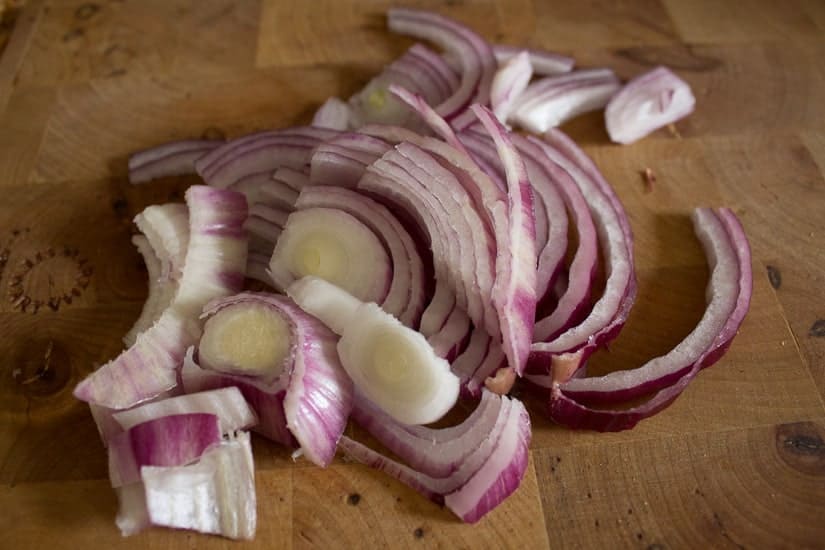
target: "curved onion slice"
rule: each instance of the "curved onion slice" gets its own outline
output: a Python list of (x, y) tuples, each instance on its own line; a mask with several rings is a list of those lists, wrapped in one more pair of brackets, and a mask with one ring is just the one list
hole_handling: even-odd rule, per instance
[(242, 193), (246, 196), (250, 208), (257, 204), (273, 207), (291, 209), (297, 199), (298, 191), (279, 181), (275, 181), (271, 171), (265, 171), (247, 175), (231, 185), (229, 189)]
[(532, 77), (532, 68), (528, 51), (522, 51), (501, 64), (494, 77), (491, 85), (490, 100), (492, 111), (502, 123), (506, 123), (507, 117), (515, 100), (527, 87)]
[(444, 325), (450, 314), (455, 307), (455, 295), (451, 288), (447, 284), (442, 281), (436, 281), (434, 293), (430, 301), (422, 315), (419, 330), (425, 337), (430, 337), (440, 330)]
[(608, 103), (605, 113), (606, 126), (612, 141), (624, 144), (632, 143), (658, 129), (683, 118), (694, 111), (695, 100), (689, 85), (665, 67), (658, 67), (635, 78), (626, 84)]
[(343, 131), (349, 127), (350, 121), (352, 115), (350, 106), (338, 97), (330, 97), (316, 112), (313, 117), (312, 126), (327, 128)]
[(296, 280), (307, 275), (319, 276), (345, 289), (361, 300), (382, 303), (391, 287), (393, 267), (384, 246), (372, 230), (353, 216), (341, 210), (328, 208), (310, 208), (291, 213), (277, 243), (270, 262), (270, 272), (277, 289), (283, 290)]
[(335, 208), (352, 215), (364, 224), (378, 236), (391, 256), (393, 271), (392, 282), (385, 298), (380, 305), (383, 309), (400, 320), (404, 324), (411, 327), (417, 326), (423, 309), (426, 291), (424, 264), (414, 240), (393, 213), (380, 203), (356, 191), (334, 186), (307, 186), (302, 191), (296, 205), (297, 210), (312, 208)]
[(310, 179), (313, 184), (322, 185), (331, 185), (340, 187), (355, 188), (366, 167), (380, 157), (390, 148), (389, 144), (378, 138), (358, 133), (343, 133), (338, 136), (319, 145), (314, 152), (311, 160)]
[(79, 399), (114, 409), (124, 409), (145, 401), (176, 385), (176, 369), (181, 364), (186, 348), (193, 344), (200, 335), (200, 326), (197, 319), (204, 304), (215, 297), (229, 295), (239, 291), (243, 283), (246, 264), (247, 244), (242, 225), (247, 215), (247, 205), (243, 195), (230, 191), (213, 189), (203, 186), (192, 186), (185, 192), (190, 215), (190, 238), (184, 266), (178, 290), (172, 303), (153, 326), (138, 337), (135, 344), (115, 359), (92, 373), (75, 388), (74, 395)]
[[(298, 442), (304, 455), (315, 464), (326, 467), (334, 456), (337, 442), (344, 430), (352, 405), (352, 383), (342, 368), (335, 350), (337, 339), (319, 320), (303, 311), (285, 296), (247, 292), (211, 302), (203, 314), (212, 319), (228, 311), (233, 315), (251, 306), (267, 308), (280, 319), (272, 324), (272, 318), (254, 314), (230, 320), (233, 326), (216, 336), (219, 353), (199, 347), (198, 353), (210, 352), (204, 356), (213, 362), (213, 369), (231, 363), (233, 371), (248, 373), (239, 375), (203, 371), (190, 361), (182, 374), (185, 390), (237, 385), (259, 416), (260, 422), (256, 429), (264, 435), (287, 445), (291, 444), (290, 432)], [(260, 325), (269, 325), (266, 329), (271, 333), (285, 331), (276, 337), (281, 342), (288, 342), (288, 349), (263, 345), (264, 349), (250, 350), (242, 348), (263, 344), (245, 340), (244, 331), (261, 331)]]
[(257, 423), (257, 417), (237, 388), (224, 388), (211, 391), (207, 391), (178, 396), (151, 402), (134, 408), (114, 413), (113, 418), (118, 423), (122, 430), (128, 430), (132, 427), (147, 421), (166, 416), (183, 414), (198, 413), (215, 414), (219, 420), (221, 433), (228, 433), (249, 428)]
[(161, 277), (176, 280), (180, 278), (182, 271), (189, 241), (189, 214), (186, 205), (178, 203), (169, 203), (161, 205), (153, 205), (149, 206), (136, 216), (134, 221), (139, 230), (145, 235), (161, 264)]
[(437, 356), (445, 358), (448, 362), (454, 360), (463, 350), (468, 341), (471, 328), (470, 320), (466, 313), (459, 308), (454, 307), (441, 328), (434, 334), (427, 338), (428, 343), (431, 345)]
[(136, 235), (132, 237), (132, 241), (143, 258), (148, 273), (148, 294), (140, 315), (132, 327), (123, 338), (124, 345), (129, 346), (134, 344), (139, 334), (150, 328), (157, 320), (173, 299), (177, 286), (175, 282), (170, 279), (162, 279), (161, 274), (161, 263), (155, 254), (147, 238), (142, 235)]
[[(581, 163), (577, 163), (547, 144), (542, 144), (545, 154), (571, 176), (586, 197), (600, 236), (606, 260), (606, 273), (607, 279), (604, 292), (586, 318), (579, 324), (570, 328), (549, 342), (534, 343), (532, 347), (533, 360), (553, 368), (552, 359), (568, 352), (577, 352), (580, 362), (584, 361), (594, 350), (616, 336), (623, 325), (635, 299), (636, 286), (631, 239), (625, 213), (614, 193), (606, 184), (602, 186), (598, 181), (583, 170)], [(565, 361), (565, 372), (569, 372), (569, 364)]]
[(588, 69), (546, 78), (531, 84), (516, 100), (510, 112), (510, 121), (519, 126), (536, 133), (541, 133), (581, 114), (604, 107), (621, 86), (619, 80), (610, 69)]
[(195, 174), (195, 161), (224, 143), (224, 140), (187, 140), (168, 143), (133, 154), (128, 161), (129, 175), (129, 181), (133, 184), (142, 183), (164, 177), (191, 174)]
[(341, 362), (359, 391), (398, 421), (408, 424), (425, 424), (438, 420), (452, 408), (458, 396), (458, 379), (451, 372), (447, 362), (435, 355), (432, 348), (421, 334), (406, 327), (373, 303), (364, 303), (336, 286), (316, 277), (305, 277), (289, 287), (286, 291), (305, 311), (318, 318), (341, 336), (337, 347)]
[(404, 8), (393, 8), (388, 11), (388, 24), (391, 31), (431, 41), (457, 57), (461, 65), (461, 83), (458, 89), (446, 100), (435, 107), (436, 111), (448, 120), (458, 114), (472, 101), (483, 103), (488, 102), (490, 85), (496, 68), (496, 62), (489, 44), (470, 29), (448, 18), (429, 12)]
[[(494, 426), (472, 451), (461, 459), (457, 468), (445, 477), (436, 477), (424, 474), (415, 469), (387, 458), (357, 442), (345, 437), (341, 441), (341, 448), (354, 459), (382, 471), (404, 483), (438, 503), (443, 503), (465, 522), (474, 523), (499, 504), (519, 486), (527, 466), (530, 437), (530, 421), (526, 410), (520, 401), (501, 396), (502, 403)], [(421, 446), (417, 452), (437, 454), (443, 444), (437, 444), (430, 451)]]
[[(748, 309), (752, 291), (751, 255), (748, 243), (740, 223), (730, 210), (697, 209), (693, 216), (695, 230), (704, 247), (711, 269), (711, 277), (708, 287), (708, 304), (704, 315), (696, 327), (683, 341), (667, 354), (655, 359), (636, 369), (611, 373), (602, 377), (574, 379), (562, 384), (553, 384), (550, 409), (552, 418), (558, 422), (577, 428), (616, 431), (632, 428), (641, 420), (660, 411), (672, 403), (701, 369), (711, 364), (724, 354), (738, 330)], [(584, 400), (602, 403), (608, 403), (632, 399), (657, 391), (652, 398), (641, 405), (628, 409), (592, 409), (580, 404)]]
[(160, 417), (143, 422), (112, 438), (109, 442), (109, 473), (112, 486), (116, 488), (140, 481), (140, 469), (145, 466), (181, 466), (196, 460), (209, 448), (221, 442), (220, 422), (216, 415), (205, 413), (187, 413)]
[(528, 53), (533, 74), (543, 76), (551, 76), (570, 72), (573, 68), (576, 61), (572, 58), (544, 50), (532, 49), (526, 49), (514, 46), (499, 44), (493, 45), (493, 52), (499, 65), (500, 66), (520, 53), (524, 51)]

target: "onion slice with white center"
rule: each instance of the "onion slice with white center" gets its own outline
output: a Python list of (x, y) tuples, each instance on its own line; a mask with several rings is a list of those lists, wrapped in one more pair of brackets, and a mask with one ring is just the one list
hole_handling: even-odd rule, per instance
[[(598, 378), (577, 378), (552, 386), (550, 413), (555, 421), (572, 427), (608, 431), (617, 431), (632, 428), (641, 420), (660, 411), (672, 403), (701, 369), (715, 362), (726, 350), (735, 336), (749, 307), (752, 290), (752, 278), (750, 249), (742, 227), (732, 212), (727, 209), (713, 210), (700, 208), (695, 211), (693, 217), (695, 230), (704, 247), (712, 272), (707, 292), (708, 302), (705, 313), (693, 331), (678, 345), (666, 355), (659, 357), (636, 369), (614, 372)], [(642, 404), (629, 409), (599, 409), (586, 407), (582, 402), (612, 403), (634, 399), (657, 391), (651, 399)]]
[(270, 263), (270, 272), (277, 289), (283, 290), (296, 280), (307, 275), (319, 276), (345, 289), (361, 300), (382, 303), (391, 287), (393, 267), (384, 245), (370, 228), (353, 216), (341, 210), (329, 208), (310, 208), (293, 212), (289, 217), (274, 250)]
[(386, 296), (380, 305), (385, 311), (395, 316), (404, 324), (411, 327), (417, 326), (421, 316), (426, 296), (424, 263), (413, 238), (393, 213), (383, 205), (359, 192), (337, 186), (308, 186), (303, 189), (295, 207), (299, 210), (314, 208), (331, 208), (340, 210), (356, 218), (374, 232), (391, 256), (392, 270), (392, 280)]
[(128, 162), (130, 184), (138, 184), (164, 177), (195, 174), (195, 161), (207, 153), (223, 145), (224, 140), (187, 140), (168, 143), (133, 154)]
[(689, 85), (668, 69), (660, 66), (631, 80), (611, 99), (606, 108), (605, 115), (607, 130), (613, 142), (628, 144), (636, 141), (656, 130), (681, 119), (693, 112), (695, 105), (695, 99)]
[(243, 195), (230, 191), (213, 189), (203, 186), (193, 186), (185, 193), (190, 215), (190, 237), (184, 266), (178, 290), (172, 303), (153, 326), (138, 337), (136, 343), (117, 358), (92, 373), (75, 388), (74, 395), (79, 399), (114, 409), (128, 408), (152, 398), (176, 385), (176, 370), (182, 362), (186, 348), (195, 343), (200, 334), (200, 325), (197, 320), (203, 306), (211, 299), (236, 293), (243, 284), (246, 265), (247, 244), (242, 225), (247, 215), (247, 205)]
[(449, 364), (435, 354), (432, 348), (421, 334), (410, 329), (372, 303), (365, 303), (330, 283), (315, 277), (305, 277), (289, 287), (287, 291), (300, 307), (323, 322), (342, 337), (336, 346), (342, 364), (358, 390), (396, 420), (406, 424), (424, 424), (436, 421), (449, 411), (456, 402), (459, 390), (458, 379), (450, 371)]
[(610, 99), (621, 87), (619, 80), (612, 71), (605, 69), (583, 70), (543, 79), (531, 84), (516, 100), (510, 112), (509, 121), (523, 128), (536, 133), (542, 133), (567, 121), (581, 114), (602, 108), (606, 105)]

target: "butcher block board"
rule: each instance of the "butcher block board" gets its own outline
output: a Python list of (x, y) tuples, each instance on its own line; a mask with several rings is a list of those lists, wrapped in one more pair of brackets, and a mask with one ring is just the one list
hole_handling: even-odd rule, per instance
[[(688, 216), (696, 205), (729, 206), (741, 217), (753, 248), (754, 293), (751, 309), (727, 356), (700, 375), (671, 407), (631, 431), (606, 434), (570, 431), (550, 423), (541, 400), (522, 393), (532, 414), (533, 436), (528, 469), (518, 492), (476, 525), (466, 525), (391, 478), (339, 458), (326, 470), (290, 459), (288, 451), (256, 438), (258, 526), (255, 542), (239, 543), (187, 532), (156, 529), (123, 539), (114, 524), (116, 500), (107, 480), (106, 457), (87, 407), (70, 395), (76, 382), (122, 350), (121, 338), (139, 314), (147, 289), (145, 269), (130, 240), (133, 216), (148, 204), (181, 200), (183, 190), (197, 179), (183, 178), (134, 187), (126, 181), (128, 154), (171, 139), (221, 135), (232, 137), (256, 130), (309, 122), (313, 110), (329, 95), (347, 97), (413, 42), (385, 30), (386, 1), (164, 0), (29, 0), (17, 20), (0, 62), (0, 538), (1, 548), (437, 548), (825, 548), (825, 250), (825, 3), (815, 0), (699, 0), (579, 1), (503, 0), (409, 2), (462, 20), (491, 41), (536, 46), (574, 55), (581, 66), (610, 66), (625, 80), (660, 63), (670, 66), (692, 85), (698, 108), (688, 119), (628, 147), (609, 144), (600, 113), (585, 116), (564, 127), (591, 154), (626, 206), (635, 236), (639, 297), (621, 338), (594, 359), (595, 371), (630, 367), (667, 351), (689, 332), (702, 314), (707, 268)], [(647, 186), (640, 174), (649, 167), (656, 182)]]

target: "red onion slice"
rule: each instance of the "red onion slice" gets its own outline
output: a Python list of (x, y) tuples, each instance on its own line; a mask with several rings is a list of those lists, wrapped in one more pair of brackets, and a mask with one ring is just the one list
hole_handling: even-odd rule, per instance
[(322, 184), (350, 188), (355, 188), (366, 167), (380, 157), (390, 148), (389, 144), (380, 139), (357, 133), (345, 133), (319, 145), (311, 159), (310, 179), (313, 184)]
[(434, 13), (404, 8), (393, 8), (388, 11), (388, 26), (394, 32), (409, 35), (432, 42), (457, 56), (461, 64), (461, 83), (459, 88), (446, 100), (434, 108), (440, 115), (448, 119), (452, 118), (465, 108), (471, 101), (486, 103), (489, 97), (489, 89), (496, 67), (496, 62), (489, 44), (470, 29), (452, 20)]
[(192, 186), (185, 192), (190, 214), (190, 238), (183, 271), (174, 301), (153, 326), (138, 337), (136, 343), (117, 358), (92, 373), (75, 387), (74, 394), (78, 399), (114, 409), (124, 409), (145, 401), (176, 385), (176, 369), (181, 364), (186, 348), (194, 344), (200, 334), (200, 326), (197, 319), (204, 304), (215, 297), (229, 295), (239, 291), (243, 283), (246, 264), (247, 244), (242, 225), (247, 216), (247, 205), (243, 195), (231, 191), (212, 189), (205, 186)]
[(419, 330), (425, 337), (430, 337), (441, 329), (455, 307), (456, 299), (455, 294), (451, 287), (446, 283), (442, 281), (436, 281), (435, 289), (432, 297), (422, 315)]
[(159, 318), (172, 301), (177, 288), (177, 283), (167, 278), (162, 278), (161, 263), (155, 254), (147, 238), (142, 235), (134, 235), (131, 240), (142, 257), (147, 270), (148, 278), (148, 296), (142, 307), (142, 311), (132, 327), (123, 338), (125, 346), (132, 346), (139, 335), (150, 328)]
[(129, 174), (129, 181), (133, 184), (144, 183), (158, 178), (191, 174), (195, 174), (195, 161), (223, 144), (223, 140), (188, 140), (169, 143), (139, 152), (131, 156), (128, 162)]
[(181, 276), (189, 239), (189, 215), (186, 205), (178, 203), (169, 203), (161, 205), (150, 205), (135, 217), (134, 222), (138, 228), (147, 238), (156, 256), (161, 263), (161, 279), (167, 279), (178, 280)]
[(632, 143), (656, 130), (683, 118), (693, 112), (695, 105), (695, 100), (689, 85), (668, 69), (660, 66), (631, 80), (609, 101), (605, 114), (606, 126), (612, 141), (624, 144)]
[(313, 208), (332, 208), (341, 210), (356, 218), (374, 232), (390, 254), (393, 271), (391, 284), (386, 296), (381, 305), (384, 310), (398, 318), (405, 326), (416, 327), (423, 311), (426, 296), (424, 264), (414, 240), (394, 214), (380, 203), (356, 191), (334, 186), (307, 186), (302, 191), (296, 205), (297, 210)]
[[(717, 212), (707, 209), (696, 209), (693, 218), (696, 232), (704, 246), (712, 272), (708, 288), (708, 306), (697, 327), (679, 345), (666, 355), (653, 360), (638, 369), (616, 372), (597, 378), (574, 379), (562, 384), (553, 384), (550, 409), (552, 419), (575, 428), (593, 429), (601, 431), (617, 431), (632, 428), (641, 420), (661, 411), (672, 403), (701, 369), (719, 359), (729, 346), (748, 310), (752, 291), (752, 279), (750, 250), (744, 231), (733, 213), (727, 209), (721, 209)], [(629, 409), (593, 409), (580, 404), (579, 398), (606, 403), (634, 398), (659, 390), (656, 394), (643, 404)]]
[[(282, 368), (283, 376), (269, 383), (258, 377), (219, 374), (216, 378), (196, 372), (198, 367), (190, 364), (183, 375), (186, 390), (193, 385), (199, 389), (205, 384), (209, 387), (238, 384), (241, 391), (258, 414), (263, 434), (288, 445), (281, 426), (276, 424), (282, 412), (285, 424), (298, 443), (306, 458), (319, 466), (327, 466), (334, 456), (337, 442), (344, 430), (352, 405), (352, 383), (340, 364), (336, 350), (338, 338), (317, 319), (306, 313), (284, 296), (246, 292), (235, 296), (211, 302), (204, 311), (204, 315), (213, 316), (225, 308), (242, 304), (253, 304), (270, 308), (284, 318), (289, 324), (292, 338), (289, 352)], [(286, 387), (282, 409), (278, 404), (284, 383)]]
[(281, 166), (273, 173), (273, 181), (282, 183), (291, 188), (299, 192), (304, 186), (309, 185), (310, 181), (307, 167), (303, 167), (299, 169), (295, 169), (288, 166)]
[(459, 308), (454, 307), (441, 328), (427, 339), (437, 356), (445, 358), (448, 361), (452, 361), (462, 352), (468, 341), (471, 328), (470, 320), (466, 313)]
[(218, 445), (222, 440), (219, 420), (216, 415), (203, 413), (189, 413), (161, 417), (141, 423), (114, 437), (109, 441), (109, 471), (111, 484), (115, 488), (134, 483), (140, 482), (140, 469), (145, 466), (182, 466), (199, 458), (208, 448)]
[(496, 262), (496, 279), (492, 293), (492, 300), (499, 316), (503, 345), (509, 364), (520, 376), (523, 371), (530, 351), (536, 307), (536, 266), (535, 227), (532, 190), (524, 163), (509, 137), (509, 133), (487, 108), (473, 104), (472, 109), (494, 141), (505, 171), (508, 187), (508, 208), (509, 230), (508, 238), (498, 246), (499, 253)]
[(544, 50), (534, 49), (526, 49), (514, 46), (499, 44), (493, 45), (493, 52), (499, 66), (505, 63), (521, 52), (527, 51), (533, 74), (541, 76), (552, 76), (570, 72), (573, 68), (576, 62), (573, 58)]
[(141, 423), (167, 416), (197, 413), (212, 414), (218, 416), (221, 433), (225, 434), (240, 430), (247, 429), (257, 424), (257, 417), (237, 388), (225, 388), (212, 391), (207, 391), (178, 396), (151, 402), (131, 409), (114, 413), (113, 418), (118, 423), (122, 430), (128, 430)]
[(605, 69), (580, 70), (560, 76), (548, 77), (531, 84), (517, 99), (511, 110), (510, 122), (535, 133), (542, 133), (567, 121), (581, 114), (604, 107), (621, 86), (619, 81), (612, 71)]
[(272, 287), (273, 283), (268, 271), (272, 245), (269, 252), (263, 252), (250, 250), (248, 254), (246, 272), (246, 277), (264, 284), (268, 287)]
[(247, 175), (240, 179), (228, 188), (246, 195), (248, 204), (252, 207), (257, 204), (261, 204), (272, 207), (277, 207), (291, 210), (298, 195), (298, 191), (279, 181), (274, 181), (272, 171), (265, 171)]
[(532, 68), (528, 51), (522, 51), (500, 64), (491, 84), (490, 102), (493, 112), (502, 123), (506, 122), (512, 106), (518, 97), (527, 87), (532, 77)]
[(313, 117), (312, 126), (318, 127), (329, 128), (335, 130), (344, 131), (348, 129), (352, 115), (350, 106), (338, 97), (329, 97), (316, 112)]
[(460, 80), (456, 73), (445, 60), (442, 56), (436, 53), (422, 44), (414, 44), (408, 51), (408, 53), (420, 60), (425, 65), (426, 65), (434, 76), (434, 80), (440, 81), (440, 88), (446, 91), (448, 96), (460, 87)]

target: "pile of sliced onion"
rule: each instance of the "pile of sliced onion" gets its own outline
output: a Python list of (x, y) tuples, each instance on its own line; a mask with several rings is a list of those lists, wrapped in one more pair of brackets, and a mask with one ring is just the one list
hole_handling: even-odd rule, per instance
[[(255, 535), (256, 501), (249, 429), (325, 468), (339, 449), (355, 460), (389, 474), (469, 523), (477, 522), (517, 489), (527, 468), (531, 419), (522, 401), (506, 395), (520, 377), (548, 397), (549, 417), (565, 426), (604, 431), (628, 429), (671, 404), (699, 372), (723, 356), (745, 317), (752, 290), (750, 249), (741, 224), (729, 209), (696, 208), (692, 222), (710, 265), (706, 312), (695, 328), (674, 350), (637, 368), (589, 378), (584, 375), (589, 356), (618, 336), (635, 300), (634, 246), (629, 219), (618, 196), (590, 158), (556, 126), (579, 114), (604, 107), (608, 133), (614, 142), (629, 143), (692, 112), (695, 101), (688, 85), (663, 66), (622, 85), (611, 69), (574, 68), (574, 59), (550, 52), (491, 44), (465, 26), (435, 13), (399, 7), (388, 12), (389, 29), (440, 48), (416, 43), (347, 101), (332, 97), (317, 109), (310, 126), (267, 130), (225, 141), (185, 140), (138, 152), (128, 161), (131, 182), (195, 173), (207, 184), (189, 188), (185, 203), (150, 206), (137, 216), (134, 243), (147, 265), (149, 293), (141, 315), (124, 339), (128, 349), (78, 384), (74, 395), (88, 402), (109, 455), (109, 476), (121, 502), (116, 522), (125, 536), (156, 525), (248, 539)], [(460, 398), (477, 402), (472, 413), (457, 424), (439, 429), (424, 425), (442, 420)], [(394, 456), (343, 435), (350, 418)], [(544, 134), (540, 137), (512, 133), (507, 124)], [(596, 271), (604, 272), (604, 283), (595, 284)]]

